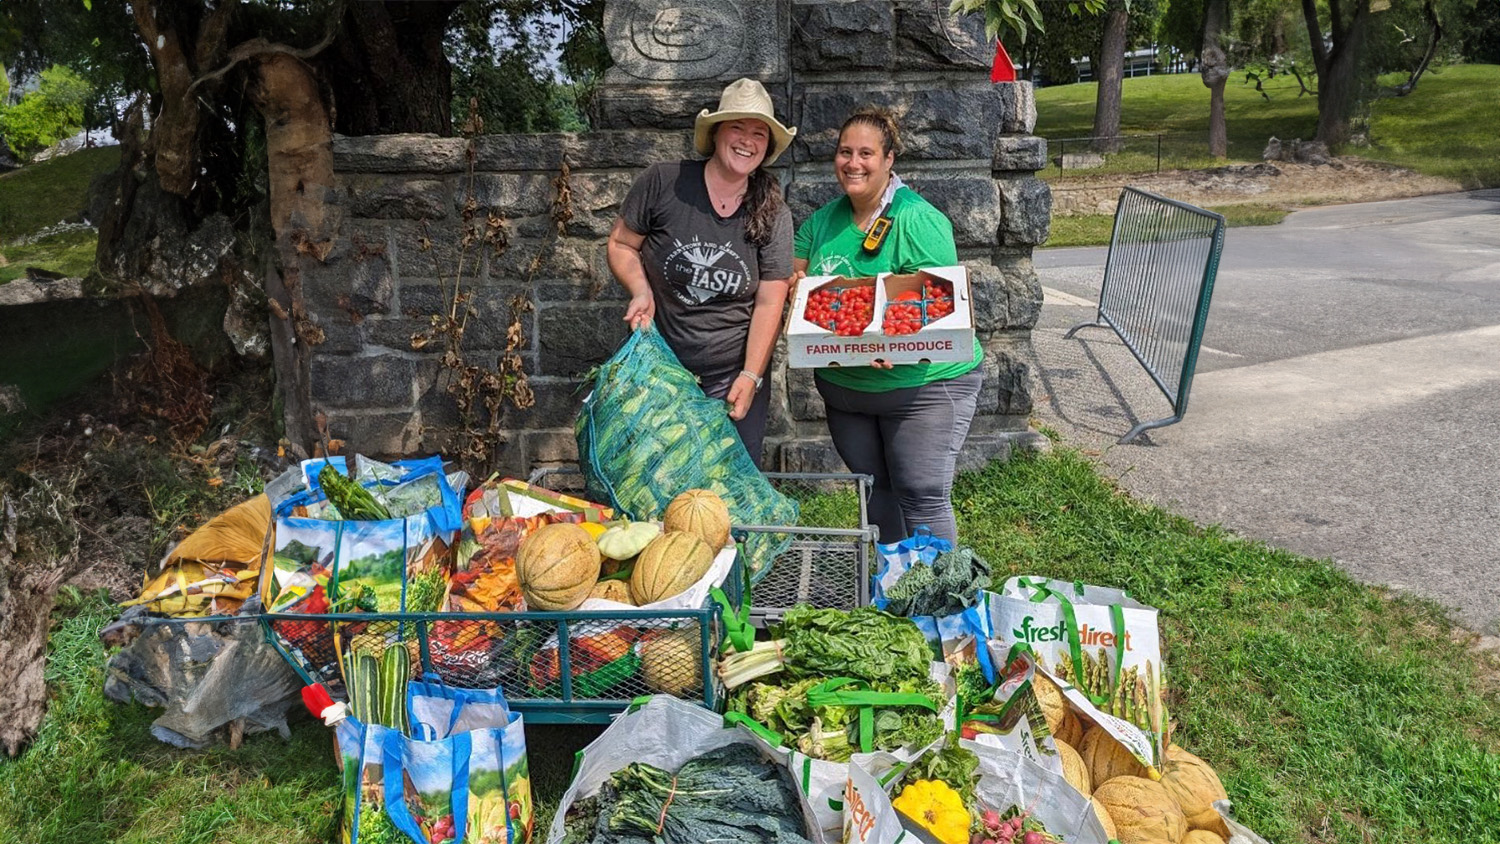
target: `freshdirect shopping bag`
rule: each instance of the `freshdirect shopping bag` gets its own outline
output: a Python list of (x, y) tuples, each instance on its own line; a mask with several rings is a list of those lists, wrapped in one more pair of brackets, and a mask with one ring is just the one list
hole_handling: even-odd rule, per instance
[(413, 683), (408, 688), (408, 713), (413, 735), (348, 716), (335, 727), (343, 767), (344, 810), (341, 840), (347, 844), (387, 844), (405, 839), (420, 844), (525, 844), (530, 841), (534, 819), (522, 717), (510, 711), (499, 691), (455, 690), (436, 683)]
[(985, 594), (991, 628), (990, 655), (997, 664), (1008, 664), (1018, 650), (1030, 652), (1039, 667), (1055, 680), (1064, 696), (1112, 734), (1146, 766), (1157, 768), (1165, 750), (1167, 711), (1163, 700), (1164, 678), (1156, 609), (1137, 602), (1121, 590), (1041, 578), (1011, 577), (998, 593)]
[[(760, 746), (749, 729), (743, 726), (728, 725), (724, 719), (708, 710), (664, 695), (657, 695), (617, 717), (601, 735), (580, 752), (572, 782), (559, 803), (547, 838), (548, 844), (562, 844), (567, 834), (566, 826), (569, 810), (578, 802), (598, 795), (613, 774), (633, 762), (641, 762), (673, 773), (695, 758), (730, 745), (751, 743)], [(804, 796), (799, 805), (811, 840), (824, 844), (817, 836), (817, 826)]]
[[(1049, 770), (1018, 754), (996, 747), (961, 740), (960, 745), (979, 758), (979, 780), (975, 790), (976, 797), (984, 807), (1003, 814), (1013, 808), (1027, 813), (1068, 844), (1104, 844), (1109, 840), (1088, 798), (1074, 790), (1059, 773)], [(904, 840), (912, 840), (903, 827), (891, 798), (903, 785), (904, 770), (893, 776), (879, 777), (851, 764), (847, 781), (842, 841), (848, 844), (892, 844)]]
[[(688, 489), (709, 489), (721, 498), (727, 506), (733, 523), (743, 525), (796, 525), (799, 511), (797, 503), (779, 493), (757, 469), (726, 412), (724, 402), (706, 397), (693, 374), (683, 367), (657, 331), (650, 327), (632, 332), (618, 351), (596, 370), (575, 427), (580, 463), (590, 498), (610, 504), (634, 521), (659, 520), (672, 499)], [(755, 533), (744, 540), (745, 564), (753, 582), (758, 581), (790, 542), (789, 535)]]

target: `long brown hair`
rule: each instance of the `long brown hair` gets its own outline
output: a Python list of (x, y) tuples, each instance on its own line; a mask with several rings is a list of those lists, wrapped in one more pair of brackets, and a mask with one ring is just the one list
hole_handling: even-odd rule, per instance
[[(780, 181), (761, 164), (749, 176), (744, 202), (747, 213), (746, 230), (746, 240), (759, 247), (768, 243), (774, 231), (776, 219), (783, 203)], [(776, 150), (775, 136), (768, 138), (766, 151), (763, 161), (772, 157)], [(714, 140), (721, 122), (713, 126), (710, 138)]]

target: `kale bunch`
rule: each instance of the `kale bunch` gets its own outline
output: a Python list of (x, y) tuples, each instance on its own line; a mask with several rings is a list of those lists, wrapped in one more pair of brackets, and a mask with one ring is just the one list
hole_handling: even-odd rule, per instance
[(979, 592), (991, 586), (991, 566), (970, 547), (962, 546), (952, 551), (940, 553), (930, 566), (917, 560), (885, 593), (888, 600), (887, 612), (906, 617), (953, 615), (973, 605)]
[(711, 751), (684, 764), (677, 774), (637, 761), (615, 772), (596, 798), (579, 801), (565, 818), (566, 844), (696, 844), (713, 841), (728, 844), (810, 844), (795, 787), (785, 769), (764, 760), (754, 747), (740, 742)]

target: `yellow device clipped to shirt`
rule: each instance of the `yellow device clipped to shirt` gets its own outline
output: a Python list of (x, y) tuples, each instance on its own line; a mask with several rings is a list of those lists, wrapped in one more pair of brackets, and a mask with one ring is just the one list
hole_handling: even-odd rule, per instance
[(877, 253), (882, 247), (892, 226), (892, 220), (885, 216), (880, 216), (874, 222), (866, 234), (862, 244), (863, 251), (872, 254)]

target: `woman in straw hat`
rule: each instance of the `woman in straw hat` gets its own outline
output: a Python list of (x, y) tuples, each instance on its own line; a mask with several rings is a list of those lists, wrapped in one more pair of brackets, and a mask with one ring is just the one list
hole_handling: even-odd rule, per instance
[[(815, 383), (824, 401), (829, 431), (838, 452), (850, 470), (874, 477), (869, 503), (871, 519), (879, 526), (882, 543), (898, 542), (925, 526), (936, 536), (956, 543), (956, 525), (950, 498), (957, 458), (976, 410), (981, 381), (982, 349), (976, 340), (971, 359), (954, 363), (856, 366), (816, 369)], [(866, 106), (853, 113), (840, 129), (833, 167), (844, 194), (815, 211), (797, 230), (794, 248), (794, 275), (865, 277), (885, 273), (910, 273), (923, 268), (958, 264), (952, 224), (944, 214), (904, 184), (892, 169), (901, 142), (896, 121), (888, 110)]]
[(759, 465), (769, 399), (766, 375), (780, 323), (791, 270), (792, 221), (776, 179), (765, 169), (785, 151), (796, 132), (775, 119), (770, 96), (758, 82), (741, 78), (725, 88), (717, 111), (703, 110), (695, 120), (694, 148), (708, 159), (653, 164), (637, 179), (623, 203), (608, 240), (608, 260), (611, 271), (632, 296), (623, 318), (636, 330), (653, 322), (684, 366), (698, 376), (706, 395), (726, 400), (728, 412), (752, 458)]

